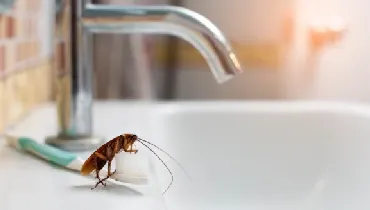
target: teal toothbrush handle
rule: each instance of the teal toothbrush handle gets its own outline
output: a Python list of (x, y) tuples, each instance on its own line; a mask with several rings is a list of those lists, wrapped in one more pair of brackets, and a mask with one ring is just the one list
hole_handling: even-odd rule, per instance
[(35, 141), (32, 139), (25, 137), (20, 137), (18, 140), (18, 144), (21, 150), (22, 149), (28, 151), (40, 157), (53, 163), (61, 166), (66, 167), (74, 160), (78, 158), (75, 154), (61, 150), (59, 149), (46, 144), (40, 144)]

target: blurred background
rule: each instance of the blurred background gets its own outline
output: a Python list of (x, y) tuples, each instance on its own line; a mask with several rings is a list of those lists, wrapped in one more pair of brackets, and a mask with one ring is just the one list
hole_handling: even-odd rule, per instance
[[(94, 50), (95, 98), (101, 100), (117, 99), (154, 100), (285, 100), (289, 99), (328, 100), (339, 100), (367, 102), (370, 98), (370, 72), (368, 58), (370, 51), (366, 40), (370, 33), (370, 21), (367, 20), (369, 3), (358, 0), (349, 1), (337, 0), (210, 0), (95, 0), (96, 4), (147, 5), (176, 5), (191, 9), (207, 17), (222, 30), (229, 39), (239, 58), (245, 73), (224, 84), (217, 84), (213, 77), (205, 60), (192, 46), (177, 38), (166, 36), (98, 34), (93, 37)], [(63, 26), (63, 0), (0, 0), (0, 130), (13, 122), (28, 110), (43, 103), (55, 100), (58, 89), (55, 84), (55, 77), (65, 71), (64, 62), (65, 45), (59, 31), (66, 30)]]

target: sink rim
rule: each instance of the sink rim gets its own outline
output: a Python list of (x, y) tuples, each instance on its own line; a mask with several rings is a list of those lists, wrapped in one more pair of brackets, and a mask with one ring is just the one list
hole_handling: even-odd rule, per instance
[(291, 101), (261, 101), (254, 100), (250, 101), (184, 101), (162, 102), (153, 103), (157, 115), (170, 115), (182, 112), (205, 112), (209, 113), (222, 112), (232, 113), (239, 112), (254, 112), (258, 113), (262, 112), (269, 113), (286, 113), (321, 112), (337, 114), (356, 114), (362, 116), (370, 116), (370, 106), (365, 103), (353, 102), (320, 101), (305, 100)]

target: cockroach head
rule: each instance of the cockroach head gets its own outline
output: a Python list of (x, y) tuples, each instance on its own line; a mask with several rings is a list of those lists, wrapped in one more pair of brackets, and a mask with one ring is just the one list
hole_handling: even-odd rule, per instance
[(127, 139), (128, 143), (132, 144), (136, 141), (138, 140), (138, 136), (134, 134), (124, 134), (125, 138)]

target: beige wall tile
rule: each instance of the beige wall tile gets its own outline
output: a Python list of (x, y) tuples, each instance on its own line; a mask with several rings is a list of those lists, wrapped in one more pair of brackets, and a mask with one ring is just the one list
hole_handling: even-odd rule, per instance
[(0, 14), (0, 40), (3, 39), (5, 39), (6, 30), (5, 29), (5, 16), (1, 16)]
[(39, 104), (50, 100), (51, 90), (51, 80), (49, 79), (51, 70), (51, 61), (46, 61), (31, 68), (18, 73), (12, 75), (8, 77), (0, 83), (2, 90), (0, 99), (1, 105), (1, 109), (6, 111), (2, 112), (1, 121), (2, 127), (5, 124), (9, 124), (19, 119), (23, 114)]
[(11, 76), (13, 77), (8, 77), (5, 81), (5, 101), (4, 108), (6, 109), (5, 116), (5, 120), (7, 124), (11, 123), (17, 120), (18, 116), (22, 115), (22, 105), (17, 93), (17, 83), (16, 81), (17, 77), (15, 76)]
[(0, 45), (0, 73), (1, 75), (3, 71), (4, 72), (6, 68), (6, 47), (4, 45)]
[(40, 12), (44, 6), (45, 0), (16, 0), (13, 9), (5, 15), (0, 15), (0, 131), (17, 120), (25, 113), (37, 105), (46, 101), (51, 100), (52, 96), (52, 84), (51, 75), (53, 68), (53, 63), (49, 57), (41, 58), (41, 48), (44, 40), (38, 39), (38, 27), (41, 23)]
[(5, 60), (5, 68), (6, 70), (10, 70), (15, 68), (16, 60), (16, 43), (14, 42), (9, 42), (4, 45), (6, 53)]
[(4, 128), (5, 124), (5, 111), (4, 106), (5, 102), (4, 91), (5, 93), (4, 86), (4, 81), (2, 80), (0, 80), (0, 132), (2, 132)]

